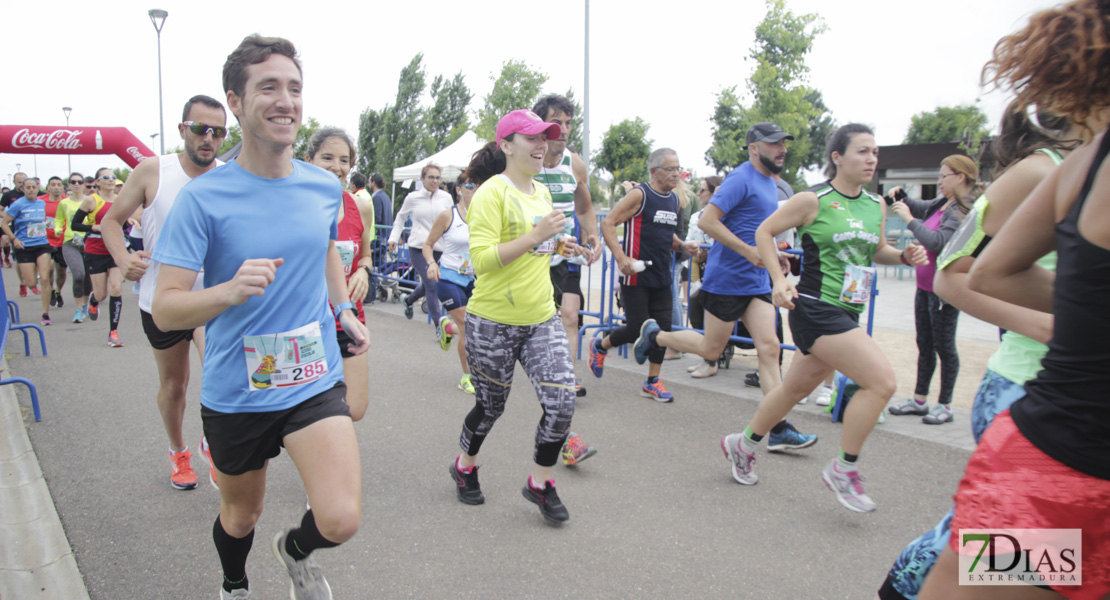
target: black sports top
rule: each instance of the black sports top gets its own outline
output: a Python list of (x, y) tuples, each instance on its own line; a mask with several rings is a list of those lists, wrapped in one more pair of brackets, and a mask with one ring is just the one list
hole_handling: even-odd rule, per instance
[[(1069, 467), (1095, 477), (1110, 480), (1110, 333), (1110, 313), (1107, 309), (1107, 300), (1110, 296), (1110, 251), (1087, 242), (1078, 231), (1079, 217), (1099, 169), (1110, 150), (1110, 135), (1105, 133), (1080, 193), (1067, 215), (1055, 228), (1058, 259), (1053, 298), (1054, 332), (1048, 351), (1042, 362), (1043, 370), (1026, 384), (1027, 395), (1013, 404), (1011, 414), (1020, 432), (1046, 454)], [(1088, 215), (1088, 219), (1109, 217)]]

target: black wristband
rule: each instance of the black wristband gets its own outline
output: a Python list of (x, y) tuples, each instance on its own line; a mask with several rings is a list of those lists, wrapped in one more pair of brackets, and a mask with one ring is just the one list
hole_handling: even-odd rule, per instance
[(364, 270), (365, 270), (366, 274), (367, 274), (368, 278), (372, 278), (372, 272), (370, 267), (363, 264), (360, 268)]

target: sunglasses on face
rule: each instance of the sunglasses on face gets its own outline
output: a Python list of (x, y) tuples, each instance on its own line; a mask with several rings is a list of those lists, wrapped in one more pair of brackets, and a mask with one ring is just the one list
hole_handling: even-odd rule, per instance
[(197, 135), (203, 136), (212, 131), (213, 138), (224, 138), (227, 134), (227, 128), (222, 126), (213, 126), (198, 122), (192, 121), (186, 121), (182, 123), (193, 133)]
[(77, 179), (79, 180), (71, 180), (70, 179), (69, 184), (74, 185), (78, 185), (83, 184), (83, 180)]
[(476, 184), (475, 184), (471, 182), (467, 182), (469, 183), (465, 183), (461, 186), (463, 187), (470, 190), (476, 189)]
[(109, 175), (104, 175), (99, 177), (99, 179), (107, 181), (113, 181), (117, 178), (115, 177), (117, 176), (108, 174)]

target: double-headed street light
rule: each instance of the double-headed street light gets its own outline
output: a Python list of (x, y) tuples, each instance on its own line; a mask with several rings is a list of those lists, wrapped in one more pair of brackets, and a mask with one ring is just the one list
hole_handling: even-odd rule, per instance
[(165, 154), (164, 141), (163, 109), (162, 88), (161, 58), (160, 41), (160, 32), (168, 15), (167, 11), (160, 9), (150, 9), (148, 14), (156, 30), (158, 42), (158, 70), (159, 92), (159, 120), (161, 149), (160, 154)]

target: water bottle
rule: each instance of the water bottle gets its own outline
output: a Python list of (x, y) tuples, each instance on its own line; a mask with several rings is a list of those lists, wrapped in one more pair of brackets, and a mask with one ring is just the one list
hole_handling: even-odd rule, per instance
[(652, 266), (652, 261), (648, 260), (649, 261), (639, 260), (635, 260), (632, 264), (633, 270), (638, 273), (644, 271), (648, 266)]

